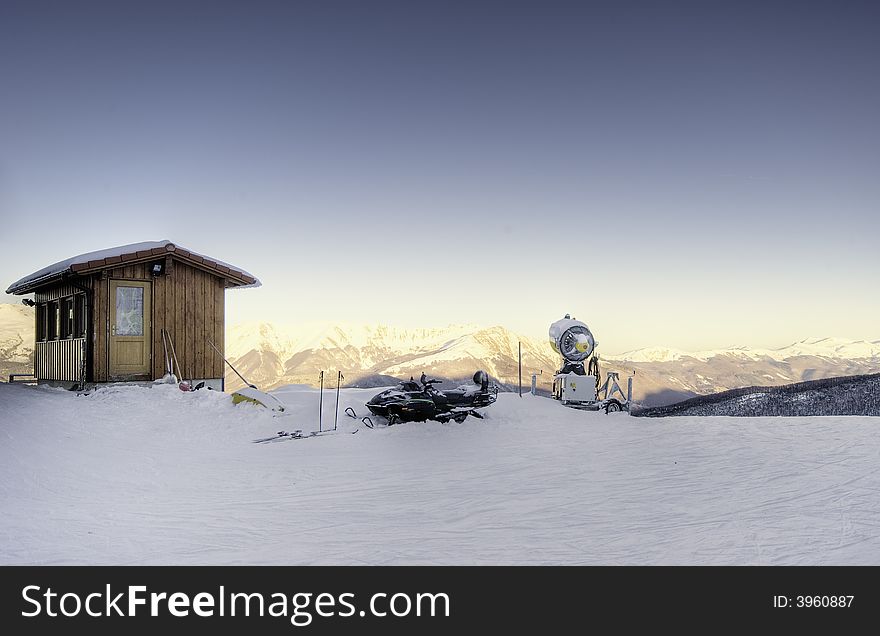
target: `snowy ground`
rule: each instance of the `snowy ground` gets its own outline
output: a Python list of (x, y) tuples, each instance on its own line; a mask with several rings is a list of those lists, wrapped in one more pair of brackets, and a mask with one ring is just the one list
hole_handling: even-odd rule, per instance
[[(203, 391), (187, 395), (172, 387), (113, 387), (82, 397), (61, 390), (0, 384), (0, 564), (880, 564), (880, 418), (698, 418), (645, 419), (576, 412), (543, 398), (502, 395), (484, 422), (471, 419), (462, 424), (409, 424), (330, 437), (257, 445), (249, 441), (281, 429), (312, 428), (317, 419), (317, 391), (294, 386), (277, 392), (293, 415), (276, 419), (256, 406), (233, 406), (228, 395)], [(342, 404), (364, 414), (364, 401), (378, 390), (344, 390)], [(333, 393), (326, 393), (325, 412), (332, 421)], [(345, 432), (357, 428), (353, 419), (341, 417)]]

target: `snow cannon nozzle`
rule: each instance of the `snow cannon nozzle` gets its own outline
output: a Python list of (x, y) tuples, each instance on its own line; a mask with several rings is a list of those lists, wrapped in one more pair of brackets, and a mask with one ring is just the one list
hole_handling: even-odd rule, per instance
[(556, 352), (564, 358), (566, 362), (575, 363), (581, 363), (589, 357), (595, 349), (596, 345), (594, 337), (586, 324), (570, 317), (567, 313), (566, 317), (551, 324), (549, 331), (550, 342)]

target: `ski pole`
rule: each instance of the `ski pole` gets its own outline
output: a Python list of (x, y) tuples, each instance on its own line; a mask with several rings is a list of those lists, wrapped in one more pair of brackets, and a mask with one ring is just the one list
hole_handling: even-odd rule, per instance
[(521, 340), (518, 344), (518, 373), (519, 371), (518, 389), (519, 397), (522, 397), (522, 345)]
[[(179, 363), (177, 359), (175, 350), (173, 340), (170, 333), (166, 331), (171, 350), (173, 364), (176, 365), (178, 374), (179, 374), (178, 381), (182, 382), (183, 380), (182, 374)], [(173, 370), (172, 373), (173, 376)]]
[(320, 386), (319, 409), (319, 432), (322, 432), (322, 423), (323, 401), (323, 395), (324, 373), (323, 369), (320, 373)]
[(338, 416), (339, 397), (340, 391), (340, 387), (341, 379), (344, 379), (344, 377), (341, 373), (341, 371), (338, 371), (337, 383), (336, 398), (336, 402), (334, 420), (334, 431), (337, 430)]
[(224, 361), (236, 374), (247, 386), (255, 388), (254, 385), (250, 384), (224, 356), (210, 339), (208, 339), (208, 342), (211, 346)]
[(166, 338), (166, 330), (163, 328), (161, 332), (164, 354), (165, 370), (168, 375), (173, 375), (173, 371), (170, 363)]

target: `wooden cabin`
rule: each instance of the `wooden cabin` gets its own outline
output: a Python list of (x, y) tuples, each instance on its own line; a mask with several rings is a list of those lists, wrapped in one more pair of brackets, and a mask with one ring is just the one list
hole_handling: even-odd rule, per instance
[[(183, 379), (199, 382), (223, 391), (224, 361), (209, 343), (224, 351), (225, 290), (231, 287), (259, 287), (259, 281), (246, 271), (164, 240), (128, 245), (86, 254), (62, 261), (27, 276), (9, 286), (7, 294), (33, 294), (33, 300), (22, 301), (35, 306), (34, 374), (38, 382), (66, 386), (114, 382), (149, 381), (162, 378), (166, 371), (166, 350), (173, 346)], [(168, 335), (163, 344), (163, 330)]]

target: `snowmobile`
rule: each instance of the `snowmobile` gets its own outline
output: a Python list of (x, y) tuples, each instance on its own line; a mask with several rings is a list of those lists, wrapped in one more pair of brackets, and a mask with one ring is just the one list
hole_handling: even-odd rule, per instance
[(434, 386), (442, 381), (427, 378), (423, 372), (418, 383), (411, 377), (409, 381), (403, 381), (395, 387), (381, 392), (365, 404), (372, 414), (386, 417), (391, 425), (399, 422), (424, 421), (429, 419), (445, 423), (451, 420), (462, 422), (470, 415), (482, 419), (482, 415), (476, 410), (490, 405), (496, 401), (499, 388), (494, 384), (490, 387), (489, 378), (485, 371), (479, 370), (473, 376), (473, 385), (462, 385), (455, 389), (441, 390)]

